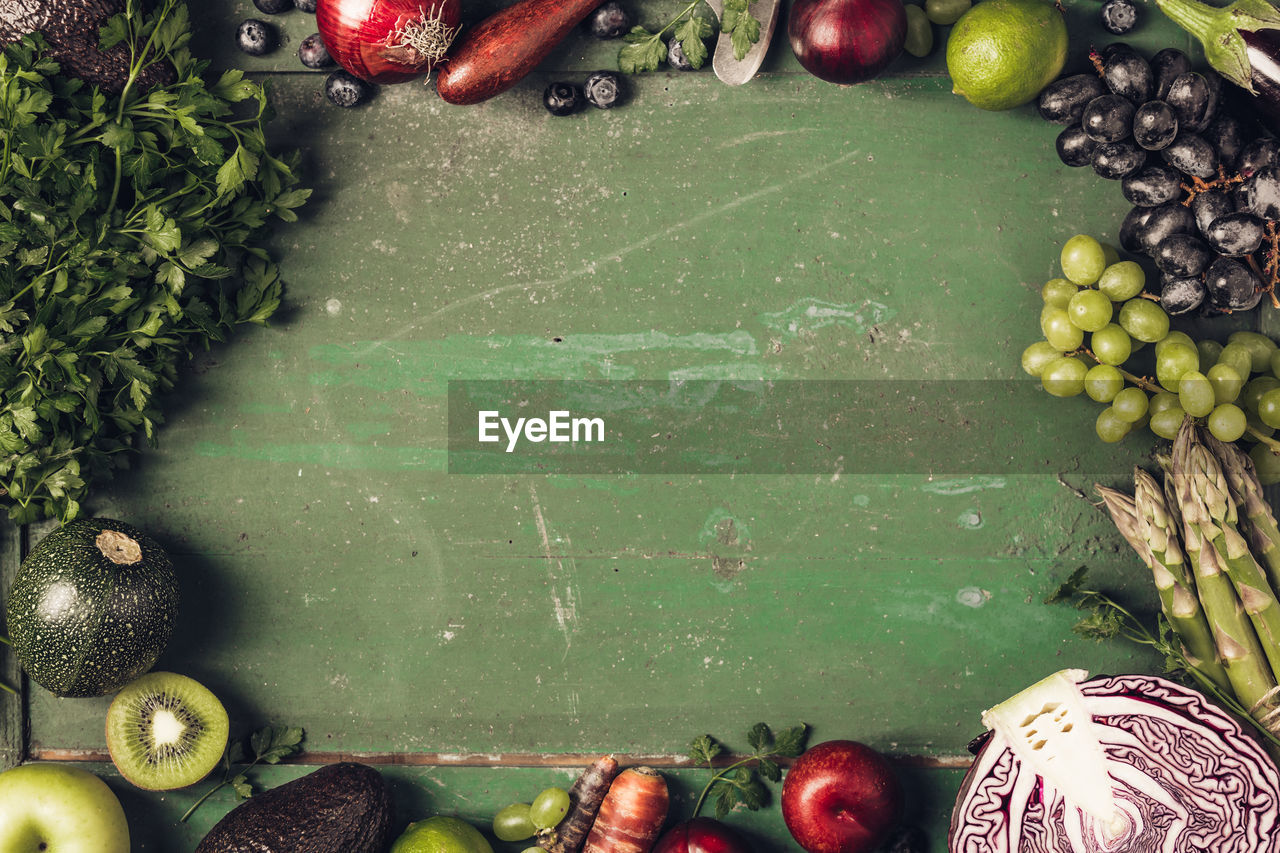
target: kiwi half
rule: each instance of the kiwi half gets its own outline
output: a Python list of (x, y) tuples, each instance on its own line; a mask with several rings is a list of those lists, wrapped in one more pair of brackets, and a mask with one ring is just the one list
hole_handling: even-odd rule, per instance
[(122, 776), (137, 787), (149, 790), (170, 790), (194, 784), (206, 776), (218, 763), (227, 745), (229, 732), (228, 716), (222, 704), (208, 689), (187, 676), (166, 672), (154, 672), (136, 679), (120, 690), (109, 707), (106, 725), (106, 740), (111, 759)]

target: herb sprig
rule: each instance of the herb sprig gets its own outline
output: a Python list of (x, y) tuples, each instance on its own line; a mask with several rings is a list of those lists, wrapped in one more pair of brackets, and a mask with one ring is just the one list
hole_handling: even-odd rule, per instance
[[(88, 484), (125, 465), (139, 438), (154, 443), (162, 415), (157, 401), (178, 382), (180, 365), (245, 323), (264, 324), (280, 304), (283, 283), (261, 243), (270, 220), (292, 221), (311, 192), (298, 186), (298, 154), (278, 156), (270, 152), (263, 128), (271, 115), (266, 89), (233, 69), (206, 83), (207, 62), (194, 60), (186, 46), (191, 37), (187, 8), (178, 0), (160, 0), (144, 15), (139, 0), (127, 0), (124, 12), (109, 19), (99, 37), (104, 48), (127, 42), (132, 58), (124, 92), (113, 97), (61, 73), (35, 33), (5, 47), (0, 56), (0, 504), (18, 524), (55, 516), (65, 522), (77, 516)], [(142, 91), (134, 85), (147, 67), (164, 61), (174, 68), (173, 82)]]
[[(767, 724), (762, 722), (754, 725), (746, 737), (753, 752), (718, 770), (704, 788), (695, 804), (692, 816), (697, 817), (705, 801), (710, 797), (714, 798), (716, 819), (722, 819), (739, 803), (750, 810), (758, 810), (768, 802), (769, 791), (763, 780), (775, 783), (782, 779), (782, 771), (777, 759), (795, 757), (803, 753), (808, 735), (808, 725), (803, 723), (783, 730), (775, 735)], [(724, 747), (708, 733), (695, 737), (690, 746), (689, 757), (696, 764), (715, 769), (715, 759), (725, 752)]]
[[(219, 765), (223, 771), (223, 779), (198, 799), (180, 818), (185, 823), (203, 803), (219, 790), (227, 786), (233, 787), (238, 801), (250, 798), (254, 792), (247, 773), (257, 764), (277, 764), (283, 759), (299, 752), (305, 735), (304, 729), (297, 727), (275, 727), (267, 726), (251, 734), (246, 740), (254, 758), (246, 763), (245, 739), (236, 739), (229, 742)], [(237, 765), (244, 765), (238, 773), (233, 770)]]
[[(670, 30), (672, 40), (678, 41), (688, 61), (693, 68), (701, 68), (708, 58), (709, 52), (705, 41), (717, 31), (709, 19), (698, 12), (706, 0), (693, 0), (656, 33), (638, 25), (623, 37), (626, 43), (619, 51), (619, 68), (625, 73), (637, 73), (656, 70), (667, 60), (668, 47), (662, 37)], [(760, 37), (761, 22), (750, 14), (747, 0), (725, 0), (718, 27), (722, 34), (730, 35), (736, 59), (741, 60)]]

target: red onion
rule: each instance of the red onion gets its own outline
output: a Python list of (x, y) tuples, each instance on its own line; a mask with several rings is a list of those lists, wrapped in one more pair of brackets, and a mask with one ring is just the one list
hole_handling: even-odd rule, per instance
[[(1045, 760), (1027, 752), (1020, 739), (1004, 735), (999, 724), (981, 749), (960, 790), (950, 827), (949, 850), (953, 853), (1201, 853), (1277, 853), (1280, 849), (1280, 780), (1273, 762), (1237, 722), (1199, 694), (1160, 677), (1129, 675), (1083, 681), (1076, 691), (1083, 717), (1070, 717), (1069, 702), (1046, 701), (1039, 693), (1013, 716), (1029, 718), (1026, 707), (1042, 708), (1041, 718), (1028, 723), (1028, 743), (1069, 766), (1059, 769), (1057, 782), (1037, 773), (1031, 765)], [(1083, 734), (1100, 746), (1112, 817), (1104, 821), (1062, 792), (1074, 785), (1097, 803), (1096, 788), (1081, 779), (1081, 762), (1075, 761), (1081, 743), (1055, 743), (1060, 731), (1068, 739)], [(1072, 683), (1086, 676), (1081, 671), (1065, 671)]]
[(788, 22), (788, 33), (792, 49), (801, 65), (813, 75), (826, 81), (841, 84), (853, 84), (872, 79), (901, 54), (905, 43), (907, 26), (905, 10), (901, 0), (797, 0), (791, 7)]
[(460, 0), (319, 0), (316, 11), (318, 30), (329, 53), (343, 68), (358, 78), (374, 83), (394, 83), (403, 82), (428, 73), (441, 62), (460, 28), (461, 14)]
[(658, 841), (651, 853), (751, 853), (751, 848), (743, 838), (731, 827), (720, 821), (703, 817), (696, 817), (691, 820), (680, 822), (667, 831)]

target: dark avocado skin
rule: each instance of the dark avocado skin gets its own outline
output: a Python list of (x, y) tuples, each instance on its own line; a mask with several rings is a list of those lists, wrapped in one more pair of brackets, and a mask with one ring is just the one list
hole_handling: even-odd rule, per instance
[(345, 762), (325, 766), (303, 777), (252, 797), (234, 809), (215, 825), (196, 848), (196, 853), (383, 853), (390, 841), (392, 818), (392, 802), (388, 785), (377, 770), (367, 765)]

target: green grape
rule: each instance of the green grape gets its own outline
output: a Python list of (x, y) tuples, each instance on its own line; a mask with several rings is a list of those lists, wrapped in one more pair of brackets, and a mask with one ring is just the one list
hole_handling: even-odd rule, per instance
[(1135, 297), (1122, 304), (1117, 322), (1135, 339), (1151, 343), (1158, 342), (1169, 334), (1169, 316), (1157, 303), (1139, 297)]
[(1259, 333), (1241, 330), (1233, 333), (1228, 337), (1228, 343), (1236, 343), (1242, 345), (1251, 353), (1251, 370), (1256, 373), (1269, 370), (1271, 355), (1277, 351), (1277, 344), (1268, 337)]
[(1215, 407), (1209, 415), (1207, 421), (1208, 429), (1213, 436), (1224, 442), (1232, 442), (1238, 440), (1245, 432), (1247, 424), (1247, 418), (1243, 410), (1231, 403), (1225, 403)]
[(924, 7), (927, 19), (938, 26), (949, 26), (957, 21), (972, 5), (971, 0), (925, 0)]
[(1270, 437), (1275, 431), (1275, 429), (1265, 424), (1257, 417), (1256, 413), (1246, 411), (1248, 422), (1245, 438), (1252, 440), (1256, 440), (1260, 437)]
[(1244, 386), (1244, 381), (1233, 366), (1226, 364), (1218, 363), (1209, 368), (1206, 375), (1214, 389), (1216, 402), (1220, 404), (1236, 402)]
[(530, 817), (530, 805), (525, 803), (515, 803), (502, 808), (495, 816), (493, 820), (493, 831), (495, 836), (502, 841), (518, 841), (530, 838), (536, 834), (537, 830)]
[(1182, 375), (1178, 383), (1178, 393), (1180, 405), (1185, 412), (1195, 417), (1205, 417), (1215, 408), (1215, 398), (1213, 388), (1206, 376), (1198, 371), (1190, 371)]
[(1179, 404), (1151, 414), (1148, 426), (1153, 433), (1162, 438), (1172, 440), (1176, 437), (1185, 418), (1185, 413)]
[(1079, 290), (1070, 300), (1067, 310), (1073, 324), (1087, 332), (1097, 331), (1106, 326), (1111, 321), (1113, 310), (1112, 302), (1100, 291), (1092, 289)]
[(1246, 381), (1252, 373), (1252, 356), (1249, 350), (1241, 344), (1228, 343), (1218, 355), (1218, 363), (1227, 364), (1235, 368), (1237, 372)]
[(1064, 353), (1045, 341), (1039, 341), (1028, 346), (1023, 352), (1021, 362), (1023, 370), (1028, 374), (1034, 377), (1039, 377), (1045, 365), (1056, 358), (1062, 357)]
[(1200, 372), (1207, 373), (1210, 367), (1217, 364), (1219, 356), (1224, 346), (1215, 341), (1206, 339), (1196, 343), (1196, 347), (1199, 353), (1200, 359)]
[(1261, 399), (1269, 392), (1280, 388), (1280, 380), (1270, 376), (1264, 375), (1251, 379), (1246, 382), (1239, 399), (1242, 406), (1247, 411), (1258, 412)]
[(1145, 273), (1140, 265), (1132, 261), (1122, 261), (1108, 265), (1103, 271), (1097, 282), (1098, 289), (1114, 302), (1123, 302), (1140, 294), (1145, 286)]
[(1280, 378), (1280, 349), (1279, 349), (1271, 355), (1269, 362), (1271, 374), (1279, 378)]
[(1262, 485), (1273, 485), (1280, 482), (1280, 456), (1264, 443), (1260, 443), (1251, 448), (1250, 455), (1258, 477)]
[(1042, 315), (1041, 329), (1047, 342), (1064, 352), (1076, 350), (1083, 342), (1084, 332), (1072, 322), (1066, 309), (1046, 306), (1046, 310)]
[(1265, 425), (1273, 429), (1280, 428), (1280, 387), (1266, 392), (1259, 398), (1255, 410), (1259, 420)]
[(1110, 323), (1091, 334), (1090, 346), (1095, 358), (1103, 364), (1120, 365), (1129, 359), (1132, 352), (1132, 338), (1118, 324)]
[(529, 817), (535, 827), (541, 830), (553, 828), (561, 822), (567, 813), (571, 804), (568, 792), (558, 787), (552, 787), (544, 790), (534, 799), (530, 807)]
[(1043, 285), (1041, 293), (1043, 301), (1046, 305), (1065, 308), (1070, 300), (1078, 290), (1076, 285), (1064, 278), (1054, 278)]
[(1109, 243), (1100, 243), (1103, 249), (1104, 255), (1104, 259), (1106, 266), (1111, 266), (1120, 262), (1120, 257), (1119, 250), (1114, 246)]
[(1186, 333), (1178, 330), (1170, 330), (1167, 335), (1156, 343), (1153, 350), (1157, 358), (1166, 347), (1176, 344), (1184, 345), (1193, 349), (1197, 347), (1195, 340)]
[(1100, 243), (1089, 235), (1076, 235), (1069, 239), (1062, 248), (1060, 258), (1061, 269), (1066, 278), (1078, 285), (1087, 286), (1096, 283), (1107, 265), (1105, 251)]
[(1100, 364), (1094, 366), (1087, 371), (1084, 381), (1085, 391), (1090, 398), (1098, 402), (1110, 402), (1125, 387), (1125, 379), (1118, 369), (1112, 365)]
[(1084, 381), (1089, 368), (1082, 360), (1076, 357), (1065, 356), (1055, 360), (1044, 367), (1040, 378), (1046, 391), (1055, 397), (1070, 397), (1080, 395), (1084, 390)]
[(1132, 428), (1132, 424), (1118, 415), (1113, 408), (1109, 407), (1100, 412), (1095, 422), (1095, 431), (1099, 438), (1105, 443), (1116, 443), (1126, 437)]
[(1162, 391), (1153, 395), (1148, 404), (1148, 414), (1153, 415), (1159, 412), (1175, 406), (1180, 407), (1177, 394), (1166, 391)]
[(1122, 419), (1132, 424), (1138, 422), (1147, 415), (1150, 404), (1146, 392), (1141, 388), (1130, 386), (1119, 391), (1112, 400), (1111, 409)]
[(1199, 367), (1199, 355), (1193, 347), (1182, 344), (1175, 344), (1164, 347), (1156, 356), (1156, 378), (1160, 385), (1171, 392), (1177, 393), (1181, 377), (1190, 372), (1197, 372)]

